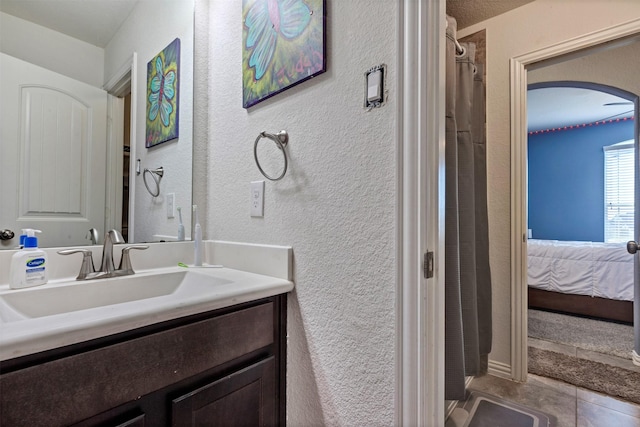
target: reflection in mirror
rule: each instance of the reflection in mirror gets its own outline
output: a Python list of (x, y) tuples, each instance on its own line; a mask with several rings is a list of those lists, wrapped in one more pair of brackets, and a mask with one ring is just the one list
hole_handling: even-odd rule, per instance
[[(190, 239), (193, 93), (193, 0), (95, 0), (87, 3), (70, 0), (3, 0), (0, 4), (1, 130), (0, 158), (4, 161), (0, 171), (0, 229), (13, 230), (15, 238), (0, 240), (0, 249), (15, 249), (22, 228), (42, 229), (38, 245), (45, 247), (91, 245), (97, 229), (99, 245), (108, 229), (120, 229), (128, 242), (174, 241), (178, 237), (179, 221), (177, 207), (181, 209), (186, 238)], [(148, 63), (176, 38), (180, 38), (180, 58), (177, 82), (179, 137), (150, 148), (145, 147), (146, 132)], [(154, 197), (146, 190), (141, 174), (136, 173), (137, 159), (141, 170), (163, 168), (164, 172), (158, 196)]]

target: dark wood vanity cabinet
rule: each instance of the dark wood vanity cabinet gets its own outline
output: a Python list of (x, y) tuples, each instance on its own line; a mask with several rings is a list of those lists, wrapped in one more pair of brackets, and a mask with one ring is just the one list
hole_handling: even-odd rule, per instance
[(208, 420), (224, 420), (224, 426), (271, 426), (276, 425), (276, 401), (271, 397), (275, 395), (276, 378), (275, 359), (271, 357), (251, 366), (199, 388), (172, 401), (172, 425), (178, 427), (186, 427), (208, 425)]
[(273, 426), (285, 424), (286, 295), (273, 297), (158, 324), (100, 339), (0, 363), (0, 425), (9, 427), (18, 426), (210, 426)]

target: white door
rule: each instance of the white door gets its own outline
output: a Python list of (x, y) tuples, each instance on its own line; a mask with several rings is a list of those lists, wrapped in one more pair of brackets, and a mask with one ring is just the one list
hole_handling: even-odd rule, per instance
[(0, 249), (13, 249), (18, 243), (18, 237), (22, 228), (40, 229), (39, 246), (44, 247), (90, 244), (85, 237), (90, 228), (95, 228), (104, 233), (106, 130), (107, 95), (105, 91), (10, 56), (0, 52), (0, 229), (14, 230), (15, 239), (0, 242)]

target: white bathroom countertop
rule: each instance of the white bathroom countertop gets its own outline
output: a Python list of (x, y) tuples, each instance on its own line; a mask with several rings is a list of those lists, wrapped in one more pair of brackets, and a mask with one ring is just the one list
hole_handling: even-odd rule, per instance
[[(147, 256), (132, 253), (132, 262), (137, 274), (120, 278), (79, 281), (66, 277), (55, 278), (43, 286), (13, 290), (6, 284), (0, 284), (0, 361), (11, 359), (115, 334), (166, 321), (289, 292), (295, 287), (291, 275), (292, 249), (288, 247), (205, 241), (206, 252), (205, 259), (212, 264), (223, 264), (223, 268), (185, 268), (176, 266), (178, 262), (187, 262), (192, 246), (184, 243), (161, 243), (149, 248)], [(84, 301), (69, 301), (68, 295), (77, 295), (81, 299), (84, 291), (87, 299), (93, 298), (94, 289), (97, 293), (109, 288), (108, 292), (127, 294), (132, 279), (144, 286), (185, 277), (183, 284), (160, 295), (87, 308), (83, 308)], [(35, 304), (33, 313), (13, 309), (10, 300), (15, 297), (29, 305), (31, 296), (35, 300), (49, 301), (52, 306), (59, 304), (77, 307), (68, 311), (50, 313), (47, 304)], [(60, 291), (67, 300), (56, 301), (55, 294)], [(0, 257), (0, 270), (4, 267)], [(159, 262), (166, 265), (153, 265)]]

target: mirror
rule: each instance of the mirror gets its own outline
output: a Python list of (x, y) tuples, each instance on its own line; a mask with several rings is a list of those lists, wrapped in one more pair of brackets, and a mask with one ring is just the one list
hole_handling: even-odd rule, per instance
[[(101, 245), (106, 230), (114, 228), (122, 231), (128, 242), (152, 242), (177, 240), (181, 215), (187, 240), (191, 236), (194, 0), (135, 0), (78, 2), (74, 0), (3, 0), (0, 4), (0, 48), (2, 72), (2, 111), (0, 155), (4, 163), (0, 171), (0, 191), (3, 197), (0, 207), (0, 231), (9, 229), (16, 235), (11, 239), (0, 232), (0, 249), (16, 249), (21, 228), (43, 229), (39, 239), (39, 247), (92, 245), (90, 229), (96, 229)], [(147, 77), (155, 71), (147, 65), (176, 38), (180, 39), (176, 118), (179, 137), (146, 149)], [(67, 114), (55, 109), (53, 129), (51, 115), (35, 113), (50, 108), (52, 98), (57, 109), (61, 101), (48, 92), (52, 87), (70, 98)], [(143, 179), (145, 169), (155, 170), (162, 167), (164, 174), (158, 179), (159, 193), (155, 198), (155, 181), (147, 174), (147, 186)], [(77, 125), (71, 128), (58, 125), (64, 119)]]

